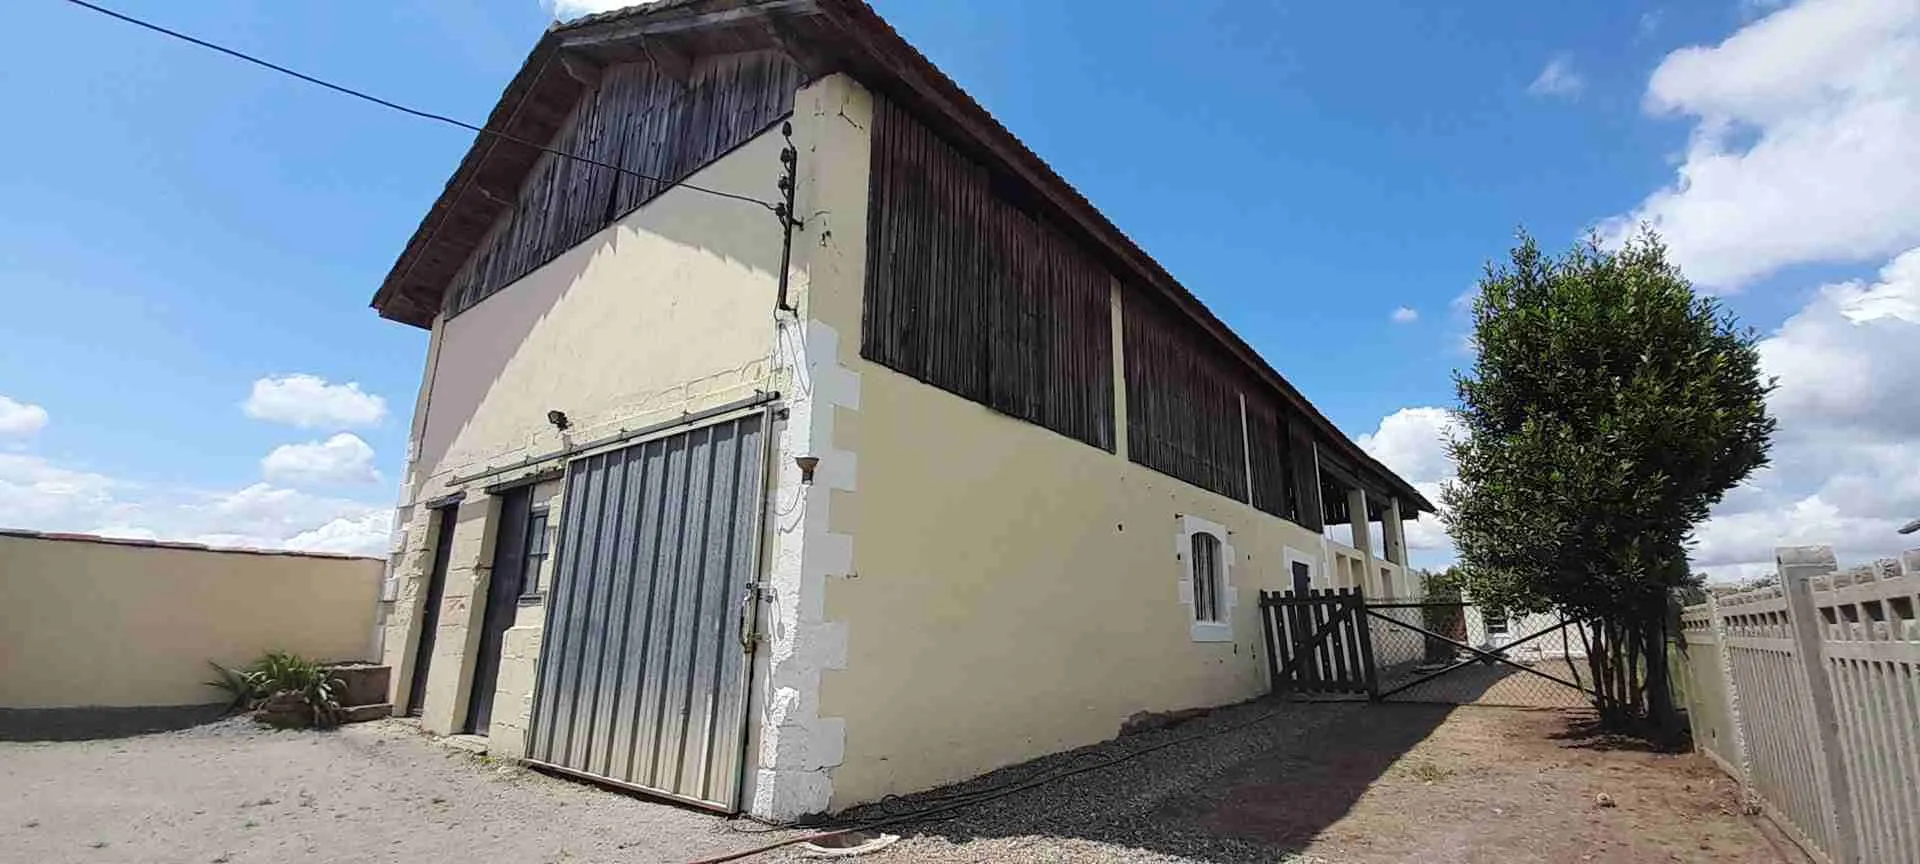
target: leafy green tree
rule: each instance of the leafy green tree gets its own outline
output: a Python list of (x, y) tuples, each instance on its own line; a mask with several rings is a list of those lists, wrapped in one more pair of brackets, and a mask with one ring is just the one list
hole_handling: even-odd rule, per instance
[[(1421, 572), (1424, 599), (1430, 603), (1421, 607), (1422, 626), (1431, 633), (1457, 641), (1466, 641), (1468, 634), (1463, 607), (1455, 604), (1463, 599), (1463, 574), (1457, 567), (1449, 567), (1437, 573)], [(1456, 645), (1452, 642), (1428, 636), (1423, 639), (1423, 659), (1430, 663), (1442, 663), (1452, 660), (1456, 653)]]
[(1694, 573), (1689, 576), (1684, 584), (1675, 589), (1675, 596), (1677, 603), (1681, 606), (1692, 606), (1707, 602), (1709, 593), (1706, 588), (1707, 582), (1707, 576), (1703, 573)]
[(1545, 255), (1524, 232), (1505, 266), (1488, 265), (1472, 309), (1477, 359), (1470, 372), (1456, 375), (1462, 436), (1451, 444), (1459, 479), (1442, 491), (1468, 592), (1475, 600), (1519, 614), (1557, 608), (1581, 624), (1600, 717), (1611, 728), (1680, 735), (1669, 689), (1665, 645), (1672, 592), (1691, 584), (1687, 555), (1694, 527), (1732, 486), (1765, 464), (1774, 424), (1764, 405), (1772, 383), (1761, 378), (1755, 337), (1711, 298), (1697, 296), (1653, 233), (1644, 232), (1615, 252), (1590, 239), (1557, 258)]

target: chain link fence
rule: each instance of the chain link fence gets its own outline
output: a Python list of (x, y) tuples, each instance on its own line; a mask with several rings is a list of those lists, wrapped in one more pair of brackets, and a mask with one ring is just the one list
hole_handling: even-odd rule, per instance
[(1452, 598), (1369, 602), (1366, 610), (1375, 665), (1378, 698), (1391, 701), (1548, 708), (1577, 708), (1589, 705), (1582, 678), (1586, 673), (1586, 652), (1577, 626), (1555, 613), (1511, 616)]

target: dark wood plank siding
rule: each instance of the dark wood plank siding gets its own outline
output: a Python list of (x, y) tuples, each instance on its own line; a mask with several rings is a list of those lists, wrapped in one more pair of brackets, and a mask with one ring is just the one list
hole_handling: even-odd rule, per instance
[(1248, 393), (1246, 397), (1247, 436), (1252, 484), (1251, 504), (1262, 511), (1298, 522), (1294, 491), (1291, 485), (1291, 458), (1290, 437), (1286, 414), (1272, 397), (1259, 393)]
[(1304, 420), (1296, 416), (1290, 416), (1286, 425), (1291, 446), (1290, 463), (1293, 469), (1289, 478), (1293, 495), (1294, 521), (1304, 527), (1317, 531), (1323, 530), (1325, 523), (1322, 502), (1322, 487), (1318, 469), (1316, 446), (1311, 431)]
[(1129, 455), (1132, 461), (1237, 500), (1248, 501), (1246, 453), (1240, 411), (1241, 378), (1220, 358), (1204, 334), (1141, 291), (1129, 290), (1122, 294), (1123, 340), (1127, 390)]
[(1346, 489), (1334, 480), (1327, 478), (1323, 475), (1320, 486), (1324, 524), (1342, 525), (1350, 524), (1351, 518)]
[[(588, 91), (550, 147), (667, 181), (682, 180), (790, 113), (801, 76), (798, 67), (782, 53), (759, 51), (699, 58), (684, 83), (644, 63), (617, 64), (604, 70), (597, 88)], [(569, 249), (660, 193), (668, 184), (547, 153), (539, 158), (513, 201), (450, 282), (445, 301), (450, 314), (457, 314)]]
[(872, 136), (869, 230), (861, 356), (942, 389), (1103, 449), (1113, 450), (1111, 278), (1106, 270), (1052, 224), (1017, 205), (989, 173), (889, 101), (876, 98)]

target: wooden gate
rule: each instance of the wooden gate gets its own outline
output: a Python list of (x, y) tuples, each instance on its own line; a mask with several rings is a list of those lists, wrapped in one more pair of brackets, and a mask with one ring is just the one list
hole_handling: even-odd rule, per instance
[(1259, 595), (1272, 685), (1274, 692), (1371, 695), (1377, 690), (1371, 637), (1363, 597), (1356, 589), (1261, 592)]

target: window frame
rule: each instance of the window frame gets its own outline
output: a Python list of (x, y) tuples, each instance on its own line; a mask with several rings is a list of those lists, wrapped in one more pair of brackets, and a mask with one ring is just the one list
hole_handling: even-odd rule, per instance
[(1220, 552), (1222, 545), (1220, 538), (1208, 531), (1196, 531), (1189, 535), (1189, 571), (1194, 593), (1193, 611), (1195, 623), (1222, 623), (1221, 607)]
[(530, 508), (524, 529), (525, 533), (522, 560), (522, 569), (517, 597), (523, 601), (535, 601), (544, 597), (544, 592), (541, 588), (541, 576), (552, 553), (549, 537), (551, 526), (551, 505), (539, 504)]
[[(1233, 641), (1234, 610), (1238, 604), (1237, 591), (1233, 582), (1233, 566), (1237, 557), (1232, 544), (1232, 533), (1224, 525), (1196, 516), (1182, 514), (1179, 518), (1177, 535), (1174, 544), (1175, 558), (1178, 564), (1177, 595), (1183, 610), (1191, 641), (1201, 643), (1228, 643)], [(1211, 605), (1215, 619), (1200, 618), (1203, 611), (1198, 593), (1196, 538), (1203, 533), (1214, 539), (1213, 549), (1215, 553)]]

